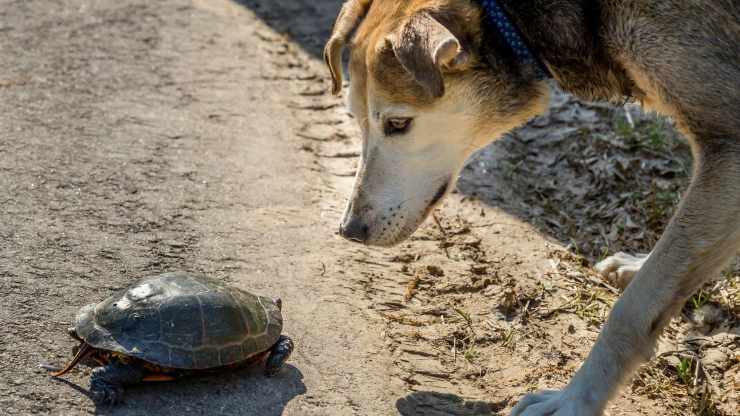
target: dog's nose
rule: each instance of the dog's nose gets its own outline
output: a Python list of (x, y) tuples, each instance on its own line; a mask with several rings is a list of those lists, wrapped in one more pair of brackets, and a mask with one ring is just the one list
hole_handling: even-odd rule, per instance
[(352, 219), (348, 222), (341, 225), (339, 231), (341, 236), (348, 240), (360, 243), (364, 243), (368, 240), (369, 232), (369, 227), (361, 218), (357, 217)]

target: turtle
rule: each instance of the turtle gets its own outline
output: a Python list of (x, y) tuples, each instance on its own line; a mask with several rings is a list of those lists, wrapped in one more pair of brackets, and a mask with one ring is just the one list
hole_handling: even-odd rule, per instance
[(68, 331), (70, 336), (81, 343), (73, 350), (74, 358), (62, 369), (44, 366), (54, 378), (63, 376), (84, 360), (99, 364), (91, 373), (90, 392), (95, 401), (114, 404), (122, 400), (125, 386), (150, 381), (169, 381), (187, 376), (240, 367), (265, 361), (265, 374), (269, 377), (277, 375), (294, 350), (293, 340), (281, 333), (283, 324), (281, 300), (258, 296), (204, 276), (186, 272), (171, 272), (143, 279), (98, 303), (85, 306), (77, 313), (75, 324)]

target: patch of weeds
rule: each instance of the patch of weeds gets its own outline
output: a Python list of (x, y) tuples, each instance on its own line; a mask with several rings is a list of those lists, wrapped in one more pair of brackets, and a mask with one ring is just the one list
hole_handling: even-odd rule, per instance
[(664, 366), (644, 365), (637, 374), (632, 385), (632, 391), (636, 394), (640, 394), (655, 399), (665, 399), (672, 395), (683, 395), (683, 389), (677, 390), (675, 382), (669, 375), (669, 371)]
[(456, 307), (453, 307), (453, 310), (466, 322), (468, 326), (472, 327), (472, 319), (469, 313), (460, 308)]
[[(595, 264), (607, 259), (611, 255), (616, 253), (616, 251), (613, 251), (611, 247), (611, 241), (605, 236), (600, 236), (600, 239), (604, 242), (598, 247), (602, 247), (594, 253), (595, 259)], [(620, 224), (619, 229), (620, 236), (624, 233), (624, 227)], [(586, 266), (588, 268), (588, 261)]]
[(665, 132), (667, 129), (666, 123), (663, 118), (659, 118), (648, 124), (647, 131), (647, 142), (649, 147), (657, 151), (664, 151), (668, 150), (669, 146), (668, 138)]
[(690, 300), (692, 306), (695, 311), (703, 307), (710, 300), (710, 296), (705, 293), (703, 289), (700, 289), (699, 292), (693, 295)]
[(480, 357), (480, 352), (476, 349), (474, 345), (470, 345), (465, 351), (464, 353), (464, 357), (469, 363), (473, 364), (476, 359)]
[(612, 302), (603, 290), (592, 288), (588, 290), (579, 288), (567, 304), (570, 304), (569, 309), (579, 317), (591, 325), (597, 326), (603, 323), (607, 316), (609, 308), (611, 307)]
[(670, 123), (666, 119), (659, 117), (653, 117), (640, 120), (634, 125), (630, 124), (628, 120), (624, 117), (617, 117), (614, 121), (614, 131), (623, 141), (626, 146), (632, 150), (648, 150), (663, 153), (670, 153), (676, 143), (670, 135), (671, 129)]
[(623, 138), (629, 140), (634, 138), (635, 129), (629, 121), (624, 117), (619, 117), (614, 120), (614, 129), (617, 134)]
[(647, 213), (646, 222), (649, 229), (656, 233), (660, 232), (668, 221), (679, 200), (679, 193), (674, 190), (668, 189), (659, 189), (653, 184), (645, 204), (645, 208), (647, 208)]
[(717, 281), (712, 281), (707, 283), (689, 299), (685, 305), (686, 311), (695, 313), (701, 310), (708, 304), (715, 306), (717, 310), (721, 311), (730, 325), (740, 316), (740, 275), (733, 271), (727, 271), (722, 273), (722, 278)]
[(452, 348), (453, 354), (457, 357), (458, 352), (462, 352), (463, 357), (468, 363), (473, 364), (482, 355), (476, 347), (478, 340), (473, 324), (473, 320), (470, 313), (459, 307), (452, 306), (453, 311), (464, 320), (464, 326), (457, 328), (451, 335), (451, 342), (447, 341), (448, 346)]
[(577, 257), (583, 257), (583, 255), (580, 250), (578, 242), (575, 238), (570, 238), (570, 241), (568, 245), (568, 249)]
[(453, 307), (453, 309), (459, 316), (463, 318), (463, 319), (467, 325), (468, 329), (470, 332), (472, 338), (476, 337), (475, 336), (475, 331), (473, 325), (473, 321), (471, 315), (467, 312), (461, 308)]
[(652, 399), (660, 399), (668, 408), (686, 415), (687, 408), (691, 408), (691, 414), (698, 416), (729, 416), (717, 409), (717, 402), (712, 396), (709, 386), (700, 374), (699, 380), (695, 380), (694, 376), (696, 369), (696, 364), (692, 358), (681, 356), (678, 367), (674, 368), (663, 364), (650, 364), (643, 366), (634, 379), (632, 386), (633, 393), (647, 396)]
[(511, 350), (514, 350), (516, 346), (516, 333), (515, 328), (511, 327), (509, 328), (508, 328), (504, 334), (503, 341), (502, 345), (507, 348)]
[(679, 366), (676, 369), (678, 377), (682, 384), (689, 386), (693, 377), (693, 370), (694, 368), (693, 359), (687, 358), (680, 358)]

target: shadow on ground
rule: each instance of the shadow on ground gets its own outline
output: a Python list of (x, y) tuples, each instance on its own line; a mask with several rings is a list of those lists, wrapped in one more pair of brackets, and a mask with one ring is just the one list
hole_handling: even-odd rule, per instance
[(324, 43), (329, 37), (333, 23), (344, 0), (232, 0), (254, 12), (260, 19), (269, 25), (276, 31), (287, 35), (309, 53), (315, 57), (322, 59)]
[(496, 403), (480, 401), (468, 401), (456, 395), (433, 392), (415, 392), (396, 401), (396, 408), (402, 416), (486, 416), (495, 414), (506, 407), (507, 403)]
[(689, 181), (691, 158), (689, 146), (666, 119), (642, 113), (638, 108), (613, 107), (605, 104), (582, 102), (554, 88), (550, 111), (484, 149), (471, 159), (462, 173), (458, 186), (461, 193), (504, 211), (534, 225), (543, 233), (554, 237), (573, 251), (591, 262), (619, 251), (648, 253), (656, 244), (672, 215)]
[[(102, 415), (119, 415), (148, 414), (153, 409), (158, 409), (158, 415), (208, 414), (278, 416), (283, 415), (287, 404), (297, 397), (306, 393), (306, 388), (303, 382), (303, 374), (295, 367), (288, 364), (281, 374), (273, 378), (264, 377), (259, 369), (250, 369), (182, 380), (174, 382), (144, 384), (127, 389), (125, 401), (120, 405), (114, 407), (106, 406), (97, 406), (95, 414)], [(84, 394), (88, 392), (78, 387), (72, 387)]]

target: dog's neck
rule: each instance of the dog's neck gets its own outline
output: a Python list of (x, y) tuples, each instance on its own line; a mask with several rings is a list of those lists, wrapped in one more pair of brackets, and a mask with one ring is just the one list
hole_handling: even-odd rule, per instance
[(511, 19), (507, 10), (500, 4), (498, 0), (479, 0), (485, 15), (485, 24), (488, 25), (489, 30), (495, 30), (502, 41), (506, 43), (519, 65), (532, 66), (536, 79), (541, 80), (552, 78), (552, 74), (537, 54), (530, 47), (517, 26)]
[[(509, 18), (521, 34), (532, 53), (546, 64), (553, 77), (563, 89), (586, 99), (595, 100), (621, 101), (632, 94), (632, 84), (622, 67), (611, 58), (603, 38), (607, 29), (602, 26), (603, 15), (609, 11), (602, 9), (602, 0), (569, 0), (556, 2), (541, 0), (497, 0), (507, 13)], [(489, 24), (483, 27), (486, 47), (496, 49), (485, 53), (490, 57), (516, 64), (517, 59), (496, 27)], [(535, 79), (538, 71), (524, 68)]]

